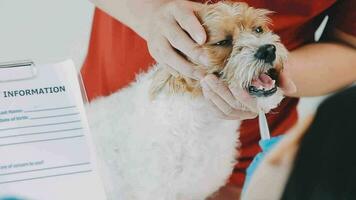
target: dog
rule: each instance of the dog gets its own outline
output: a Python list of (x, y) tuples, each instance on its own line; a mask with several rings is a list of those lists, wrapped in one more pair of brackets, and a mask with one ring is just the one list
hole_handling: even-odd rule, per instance
[[(98, 98), (86, 106), (89, 123), (96, 145), (100, 171), (110, 200), (203, 200), (210, 196), (225, 184), (232, 171), (236, 161), (240, 121), (223, 119), (216, 115), (208, 101), (204, 98), (201, 87), (198, 81), (182, 76), (175, 77), (157, 63), (148, 72), (138, 75), (137, 80), (125, 88), (107, 97)], [(257, 112), (261, 110), (266, 113), (277, 106), (283, 98), (282, 92), (278, 85), (278, 77), (287, 58), (287, 50), (281, 43), (279, 37), (269, 29), (270, 19), (266, 16), (272, 12), (264, 9), (256, 9), (244, 3), (234, 3), (226, 1), (214, 4), (205, 4), (203, 9), (196, 13), (206, 30), (208, 37), (207, 42), (201, 46), (208, 55), (210, 60), (210, 65), (203, 67), (196, 63), (196, 69), (205, 69), (208, 74), (216, 74), (227, 86), (238, 87), (247, 91), (255, 100), (254, 106), (242, 107), (249, 111)]]

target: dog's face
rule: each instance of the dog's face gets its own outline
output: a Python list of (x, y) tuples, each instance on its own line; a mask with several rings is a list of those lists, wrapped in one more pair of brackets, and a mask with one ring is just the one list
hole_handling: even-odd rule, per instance
[[(201, 10), (197, 14), (205, 28), (208, 36), (208, 40), (202, 47), (207, 54), (210, 60), (210, 65), (202, 67), (196, 62), (196, 67), (208, 71), (206, 73), (215, 74), (229, 86), (246, 90), (253, 98), (252, 106), (241, 105), (244, 109), (254, 112), (262, 111), (267, 112), (276, 107), (283, 98), (282, 92), (278, 87), (278, 80), (279, 74), (282, 69), (287, 56), (287, 51), (284, 46), (280, 43), (279, 37), (273, 33), (268, 27), (269, 23), (269, 19), (266, 15), (271, 12), (263, 9), (255, 9), (244, 3), (234, 3), (225, 1), (215, 4), (207, 5)], [(154, 79), (151, 89), (151, 96), (155, 96), (163, 87), (167, 85), (171, 93), (184, 92), (190, 93), (194, 96), (202, 95), (199, 82), (183, 76), (178, 77), (174, 77), (165, 70), (159, 70)]]
[(283, 97), (282, 93), (278, 87), (278, 77), (280, 72), (287, 57), (287, 50), (280, 42), (279, 37), (273, 33), (268, 27), (270, 19), (266, 16), (271, 11), (253, 8), (244, 3), (234, 3), (224, 2), (211, 5), (207, 5), (205, 9), (201, 10), (198, 14), (207, 32), (208, 40), (203, 46), (210, 59), (211, 64), (208, 67), (208, 73), (213, 73), (218, 76), (230, 86), (235, 87), (239, 87), (247, 91), (256, 101), (256, 108), (249, 108), (256, 112), (260, 108), (266, 112), (277, 106)]

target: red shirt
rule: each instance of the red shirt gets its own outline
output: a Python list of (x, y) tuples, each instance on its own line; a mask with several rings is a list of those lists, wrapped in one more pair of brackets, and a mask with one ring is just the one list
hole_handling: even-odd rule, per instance
[[(89, 100), (99, 96), (106, 96), (126, 86), (134, 79), (136, 74), (147, 69), (155, 62), (150, 55), (148, 51), (146, 42), (130, 29), (121, 23), (100, 10), (96, 8), (93, 24), (91, 39), (87, 58), (81, 71)], [(355, 1), (351, 1), (346, 0), (336, 3), (336, 0), (249, 0), (245, 1), (253, 7), (264, 8), (277, 12), (271, 16), (274, 24), (272, 28), (275, 32), (281, 36), (282, 41), (290, 51), (305, 44), (313, 42), (314, 38), (314, 33), (320, 24), (326, 14), (330, 14), (330, 21), (340, 29), (347, 33), (356, 35), (355, 14), (352, 9), (356, 8)], [(248, 166), (253, 158), (260, 150), (258, 143), (260, 138), (258, 124), (256, 119), (252, 120), (245, 120), (242, 124), (240, 130), (240, 140), (241, 144), (239, 151), (238, 163), (231, 178), (231, 183), (241, 186), (243, 183), (245, 170)], [(267, 116), (272, 135), (279, 135), (284, 133), (293, 126), (297, 119), (297, 113), (296, 106), (299, 100), (295, 98), (286, 98), (277, 109), (273, 111)]]

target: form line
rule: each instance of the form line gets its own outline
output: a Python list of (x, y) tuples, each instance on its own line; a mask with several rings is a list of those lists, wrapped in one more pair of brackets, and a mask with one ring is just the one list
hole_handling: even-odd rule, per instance
[(91, 162), (86, 162), (84, 163), (80, 163), (68, 165), (58, 166), (54, 167), (44, 168), (37, 169), (24, 171), (12, 172), (10, 173), (0, 174), (0, 176), (4, 176), (23, 173), (33, 172), (46, 170), (55, 169), (70, 167), (72, 167), (84, 165), (89, 165), (90, 163)]
[(59, 125), (65, 124), (72, 123), (80, 122), (82, 120), (73, 120), (75, 121), (71, 121), (56, 123), (42, 124), (38, 125), (34, 125), (28, 126), (18, 127), (10, 128), (0, 129), (0, 131), (14, 130), (17, 129), (27, 128), (40, 127), (44, 126)]
[(75, 113), (66, 114), (58, 115), (47, 116), (41, 117), (35, 117), (29, 118), (32, 120), (37, 119), (41, 119), (54, 118), (59, 117), (72, 116), (80, 114), (79, 112)]
[(32, 112), (38, 112), (47, 111), (56, 110), (67, 109), (72, 108), (76, 108), (76, 106), (67, 106), (65, 107), (61, 107), (53, 108), (43, 109), (33, 110), (25, 111), (25, 113)]
[(17, 182), (28, 181), (32, 180), (41, 179), (55, 177), (69, 175), (71, 175), (83, 173), (88, 173), (93, 171), (91, 170), (87, 170), (83, 171), (79, 171), (70, 173), (60, 174), (53, 175), (47, 176), (37, 177), (25, 179), (14, 180), (10, 181), (0, 182), (0, 184), (4, 184)]
[(22, 134), (14, 135), (4, 136), (0, 137), (0, 139), (15, 137), (25, 136), (34, 135), (44, 134), (51, 133), (66, 132), (71, 131), (84, 129), (81, 127), (78, 128), (68, 129), (58, 130), (50, 131), (42, 132), (32, 133)]
[(45, 142), (59, 140), (71, 139), (76, 138), (82, 137), (85, 135), (79, 135), (75, 136), (67, 137), (55, 138), (43, 140), (37, 140), (22, 142), (17, 143), (1, 144), (0, 147), (7, 146), (16, 145), (23, 144), (36, 143), (41, 142)]

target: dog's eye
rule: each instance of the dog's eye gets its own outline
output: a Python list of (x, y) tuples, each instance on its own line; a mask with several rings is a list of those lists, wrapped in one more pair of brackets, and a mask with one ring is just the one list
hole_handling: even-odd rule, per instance
[(232, 38), (233, 37), (228, 37), (227, 39), (219, 41), (219, 42), (212, 44), (215, 46), (221, 46), (226, 47), (231, 46), (233, 41)]
[(262, 34), (264, 31), (262, 27), (260, 26), (254, 29), (254, 31), (255, 33)]

